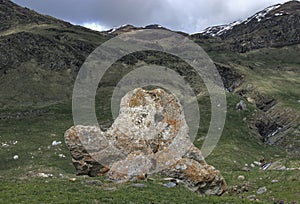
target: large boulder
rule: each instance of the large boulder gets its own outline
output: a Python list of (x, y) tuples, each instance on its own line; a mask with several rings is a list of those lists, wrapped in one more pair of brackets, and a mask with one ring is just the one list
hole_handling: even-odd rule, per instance
[(92, 176), (101, 175), (105, 174), (109, 179), (120, 182), (145, 178), (150, 174), (159, 172), (163, 174), (180, 180), (190, 189), (200, 193), (221, 195), (226, 190), (227, 186), (224, 179), (218, 170), (206, 163), (199, 149), (195, 147), (189, 137), (189, 129), (185, 119), (184, 111), (178, 99), (173, 95), (161, 89), (157, 89), (150, 91), (139, 88), (126, 94), (121, 100), (119, 116), (116, 119), (111, 127), (104, 133), (98, 126), (83, 126), (79, 125), (71, 127), (65, 134), (65, 141), (71, 153), (74, 166), (78, 175), (86, 174)]

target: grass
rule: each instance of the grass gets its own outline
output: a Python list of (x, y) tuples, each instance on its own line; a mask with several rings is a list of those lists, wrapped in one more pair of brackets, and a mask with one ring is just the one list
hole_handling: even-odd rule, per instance
[[(210, 203), (222, 203), (226, 202), (235, 203), (251, 203), (251, 202), (234, 197), (228, 196), (221, 197), (203, 196), (198, 195), (186, 189), (182, 185), (175, 188), (168, 188), (164, 187), (160, 184), (149, 182), (143, 182), (146, 186), (142, 188), (139, 188), (132, 186), (133, 182), (117, 185), (104, 183), (103, 185), (95, 186), (86, 185), (85, 181), (91, 179), (81, 178), (72, 183), (66, 179), (35, 179), (28, 181), (20, 181), (18, 180), (13, 182), (1, 181), (0, 194), (0, 202), (4, 203), (8, 201), (12, 203), (91, 203), (159, 203), (197, 203), (201, 202)], [(106, 190), (109, 188), (114, 190)]]
[[(255, 108), (249, 104), (246, 111), (235, 111), (235, 104), (239, 101), (238, 97), (232, 94), (228, 94), (228, 114), (223, 134), (217, 146), (211, 155), (206, 159), (208, 163), (213, 165), (222, 172), (230, 188), (247, 184), (250, 189), (246, 192), (239, 193), (232, 191), (220, 197), (214, 196), (201, 196), (188, 190), (182, 185), (170, 189), (160, 185), (164, 182), (159, 175), (153, 175), (155, 181), (139, 181), (147, 186), (143, 188), (132, 187), (133, 182), (118, 184), (107, 181), (104, 177), (90, 178), (83, 176), (77, 178), (75, 182), (69, 181), (68, 177), (75, 177), (70, 155), (64, 143), (57, 146), (51, 146), (52, 141), (63, 141), (63, 132), (72, 125), (71, 104), (54, 105), (45, 107), (46, 113), (38, 117), (16, 120), (2, 120), (0, 124), (0, 143), (8, 143), (9, 147), (0, 146), (0, 203), (252, 203), (247, 197), (254, 194), (262, 203), (271, 203), (277, 200), (283, 200), (290, 202), (300, 200), (296, 186), (300, 186), (299, 171), (264, 171), (254, 168), (249, 172), (240, 171), (245, 163), (249, 164), (262, 157), (269, 161), (281, 160), (288, 165), (299, 165), (299, 159), (287, 155), (284, 150), (277, 149), (261, 143), (243, 121), (244, 117), (250, 117)], [(199, 98), (201, 119), (204, 122), (195, 143), (200, 148), (203, 140), (197, 140), (205, 134), (210, 116), (209, 107), (209, 99), (204, 96)], [(37, 173), (52, 173), (54, 178), (37, 178)], [(97, 186), (87, 184), (86, 180), (102, 180), (102, 185)], [(257, 188), (266, 186), (268, 190), (266, 194), (256, 195)], [(99, 104), (105, 112), (109, 112), (107, 105), (99, 98)], [(240, 181), (236, 178), (240, 175), (245, 175), (245, 181)], [(19, 160), (12, 160), (15, 154), (19, 155)], [(107, 119), (108, 115), (104, 114), (100, 121)], [(64, 154), (67, 158), (59, 158), (59, 154)], [(270, 183), (274, 179), (278, 179), (279, 183)], [(113, 191), (106, 188), (116, 187)], [(19, 141), (14, 145), (12, 141)]]
[[(202, 196), (192, 192), (180, 185), (174, 188), (167, 188), (161, 185), (164, 182), (159, 175), (153, 175), (154, 181), (138, 181), (145, 184), (145, 188), (137, 188), (132, 186), (133, 182), (117, 184), (108, 181), (103, 177), (91, 178), (83, 176), (77, 177), (75, 182), (69, 181), (69, 177), (75, 177), (70, 155), (63, 138), (64, 131), (73, 125), (71, 103), (56, 104), (60, 102), (70, 101), (74, 78), (81, 64), (92, 50), (112, 36), (91, 31), (78, 26), (63, 26), (59, 24), (29, 24), (19, 25), (1, 33), (1, 42), (5, 43), (3, 52), (13, 49), (14, 53), (0, 77), (0, 86), (6, 88), (0, 89), (0, 114), (16, 113), (33, 109), (37, 109), (45, 111), (39, 116), (32, 116), (21, 119), (0, 120), (0, 203), (253, 203), (246, 197), (253, 195), (263, 203), (273, 203), (282, 199), (285, 203), (299, 202), (300, 171), (263, 171), (255, 167), (249, 172), (241, 171), (245, 164), (250, 164), (263, 157), (267, 161), (275, 161), (279, 160), (288, 167), (300, 167), (300, 158), (289, 154), (284, 149), (276, 148), (262, 143), (258, 138), (257, 132), (248, 127), (249, 122), (256, 110), (253, 104), (247, 103), (247, 111), (236, 111), (235, 106), (240, 99), (236, 94), (227, 93), (228, 106), (226, 122), (222, 136), (218, 144), (212, 153), (206, 160), (222, 172), (230, 188), (229, 192), (221, 197), (213, 196)], [(261, 93), (278, 101), (282, 107), (290, 107), (300, 116), (300, 107), (297, 101), (300, 100), (299, 67), (300, 62), (298, 45), (273, 49), (267, 48), (256, 50), (241, 54), (224, 50), (220, 41), (213, 39), (201, 40), (194, 40), (201, 45), (215, 62), (231, 66), (245, 77), (245, 82), (241, 88), (252, 85)], [(145, 52), (131, 55), (121, 60), (123, 64), (117, 63), (107, 72), (101, 84), (107, 86), (113, 86), (122, 76), (131, 70), (133, 64), (141, 66), (147, 63), (154, 63), (171, 68), (180, 72), (201, 95), (199, 101), (201, 120), (200, 129), (194, 143), (200, 149), (207, 131), (210, 119), (210, 104), (209, 97), (200, 91), (204, 88), (195, 76), (183, 62), (168, 55), (156, 54)], [(107, 127), (112, 121), (110, 110), (110, 97), (112, 93), (111, 87), (100, 87), (96, 100), (96, 109), (99, 122), (102, 127)], [(53, 178), (37, 178), (38, 173), (46, 173), (53, 174)], [(260, 195), (256, 194), (257, 189), (263, 186), (267, 187), (267, 193)], [(240, 193), (231, 189), (241, 187), (247, 185), (248, 190)], [(100, 180), (103, 185), (89, 185), (86, 181)], [(32, 53), (37, 49), (41, 55), (26, 56), (22, 53)], [(50, 145), (54, 140), (62, 141), (62, 145), (54, 146)], [(299, 140), (296, 134), (288, 133), (294, 142)], [(245, 175), (245, 180), (241, 181), (236, 178), (240, 175)], [(13, 155), (19, 155), (18, 161), (13, 159)], [(57, 70), (53, 70), (52, 64), (56, 65)], [(12, 43), (7, 43), (6, 39), (11, 39)], [(275, 178), (279, 183), (271, 183)], [(59, 158), (61, 153), (66, 158)], [(67, 66), (66, 61), (72, 62)], [(28, 34), (23, 37), (24, 32)]]

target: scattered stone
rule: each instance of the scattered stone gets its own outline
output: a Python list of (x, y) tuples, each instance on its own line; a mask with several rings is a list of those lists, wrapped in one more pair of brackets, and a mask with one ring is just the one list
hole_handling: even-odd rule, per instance
[(130, 185), (137, 188), (142, 188), (146, 187), (146, 185), (142, 183), (137, 183)]
[(61, 144), (63, 142), (54, 140), (52, 143), (52, 146), (56, 146)]
[(249, 184), (248, 182), (244, 182), (244, 183), (239, 185), (235, 185), (230, 188), (230, 192), (234, 194), (238, 194), (246, 192), (250, 191), (249, 190)]
[(245, 176), (241, 175), (239, 175), (238, 178), (238, 180), (242, 181), (245, 180)]
[(253, 169), (255, 166), (252, 162), (250, 165)]
[(266, 187), (262, 187), (258, 189), (256, 193), (259, 194), (263, 194), (267, 192), (267, 188)]
[(247, 107), (245, 102), (242, 100), (240, 100), (240, 102), (236, 104), (236, 109), (239, 110), (246, 110)]
[(67, 157), (63, 154), (59, 154), (59, 156), (58, 154), (59, 158), (65, 158)]
[(19, 158), (19, 156), (18, 155), (14, 155), (13, 158), (14, 160), (18, 160)]
[(272, 180), (271, 182), (274, 183), (278, 183), (280, 181), (276, 180)]
[(53, 174), (47, 173), (37, 173), (37, 177), (44, 178), (52, 178), (53, 176)]
[(266, 170), (270, 167), (272, 163), (270, 162), (263, 164), (261, 167), (262, 170)]
[(257, 201), (256, 195), (249, 195), (247, 198), (252, 201)]
[(71, 153), (74, 166), (78, 175), (86, 175), (95, 176), (101, 174), (105, 174), (108, 179), (118, 182), (123, 182), (131, 180), (144, 179), (150, 174), (154, 172), (160, 172), (165, 175), (180, 180), (188, 188), (196, 192), (203, 194), (210, 194), (221, 195), (226, 191), (227, 187), (226, 183), (219, 171), (206, 163), (200, 150), (194, 146), (188, 134), (189, 130), (185, 118), (182, 106), (174, 95), (168, 93), (161, 89), (157, 89), (149, 91), (138, 88), (126, 94), (121, 101), (119, 115), (109, 129), (104, 132), (98, 127), (94, 126), (86, 126), (78, 125), (67, 130), (65, 134), (65, 141)]
[(260, 162), (256, 161), (252, 162), (257, 166), (261, 166), (262, 164)]
[(69, 178), (68, 180), (72, 182), (74, 182), (78, 179), (74, 178)]
[(173, 182), (170, 182), (168, 183), (162, 185), (169, 188), (172, 188), (176, 186), (177, 184)]
[(286, 168), (280, 161), (276, 161), (272, 163), (270, 161), (269, 167), (266, 169), (271, 170), (286, 170)]
[(250, 168), (246, 167), (243, 167), (242, 170), (243, 171), (247, 172), (250, 171)]
[(245, 167), (248, 167), (248, 164), (246, 162)]

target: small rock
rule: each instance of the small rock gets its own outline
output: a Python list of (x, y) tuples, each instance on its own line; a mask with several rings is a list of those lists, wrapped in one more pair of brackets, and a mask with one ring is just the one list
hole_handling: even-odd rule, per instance
[(14, 160), (18, 160), (19, 158), (19, 156), (18, 155), (14, 155), (13, 158)]
[(268, 170), (286, 170), (286, 168), (280, 161), (276, 161), (272, 163), (271, 163), (268, 168)]
[(241, 175), (239, 175), (238, 178), (238, 180), (242, 181), (245, 180), (245, 176)]
[(246, 162), (245, 167), (248, 167), (248, 164)]
[(52, 143), (52, 146), (56, 146), (61, 144), (63, 142), (54, 140)]
[(166, 187), (171, 188), (176, 186), (176, 183), (172, 182), (170, 182), (163, 185)]
[(280, 181), (276, 180), (272, 180), (271, 182), (274, 183), (278, 183)]
[(254, 201), (257, 199), (255, 195), (249, 195), (247, 198)]
[(65, 158), (67, 157), (63, 154), (59, 154), (59, 156), (58, 154), (59, 158)]
[(146, 187), (146, 185), (142, 183), (137, 183), (130, 185), (134, 187), (141, 188)]
[(242, 171), (246, 171), (247, 172), (251, 170), (247, 167), (243, 167), (242, 170)]
[(266, 187), (262, 187), (258, 189), (256, 193), (258, 194), (262, 194), (267, 192), (267, 188)]
[(253, 163), (258, 166), (261, 166), (262, 164), (260, 162), (254, 161)]
[(53, 177), (53, 174), (39, 173), (38, 172), (37, 177), (46, 178)]
[(250, 165), (253, 169), (255, 166), (252, 162)]
[(75, 178), (69, 178), (69, 181), (75, 182), (77, 179)]
[(246, 110), (247, 107), (245, 102), (242, 100), (240, 102), (236, 104), (236, 109), (241, 110)]
[(263, 164), (261, 167), (262, 170), (266, 170), (273, 164), (270, 162)]

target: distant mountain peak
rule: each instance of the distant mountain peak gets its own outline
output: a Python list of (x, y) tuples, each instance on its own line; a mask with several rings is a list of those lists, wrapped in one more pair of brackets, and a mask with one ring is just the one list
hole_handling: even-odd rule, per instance
[(166, 30), (168, 29), (158, 24), (151, 24), (144, 27), (136, 27), (132, 25), (128, 24), (123, 24), (125, 25), (108, 30), (107, 32), (111, 34), (121, 34), (127, 32), (134, 31), (134, 30), (151, 29), (162, 29)]
[(209, 27), (202, 31), (200, 33), (205, 36), (211, 36), (213, 37), (225, 35), (228, 31), (232, 30), (235, 27), (242, 24), (246, 25), (250, 22), (256, 22), (258, 23), (262, 21), (277, 17), (279, 16), (288, 15), (292, 13), (299, 12), (300, 10), (300, 2), (297, 0), (293, 0), (285, 3), (273, 5), (266, 8), (261, 11), (258, 12), (252, 16), (244, 20), (239, 20), (229, 24), (215, 26)]

